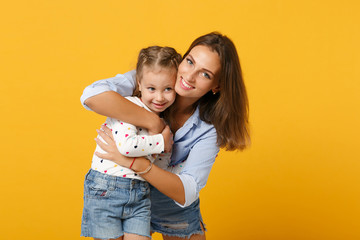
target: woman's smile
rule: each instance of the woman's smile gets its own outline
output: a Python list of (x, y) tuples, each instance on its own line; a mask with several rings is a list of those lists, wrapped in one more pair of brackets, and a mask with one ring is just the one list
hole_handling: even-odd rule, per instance
[(190, 90), (196, 88), (194, 87), (189, 84), (181, 77), (180, 78), (180, 86), (185, 90)]

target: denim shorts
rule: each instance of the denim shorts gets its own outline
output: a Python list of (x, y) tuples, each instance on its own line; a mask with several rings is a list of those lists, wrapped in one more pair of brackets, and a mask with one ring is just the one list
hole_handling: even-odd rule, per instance
[(205, 231), (205, 226), (202, 219), (200, 211), (200, 203), (199, 198), (189, 206), (184, 208), (182, 208), (175, 204), (174, 200), (166, 196), (160, 192), (155, 188), (151, 186), (150, 188), (151, 190), (151, 231), (160, 233), (165, 235), (186, 238), (190, 238), (194, 234), (203, 234), (202, 226)]
[(148, 183), (140, 180), (107, 175), (91, 169), (86, 176), (84, 186), (84, 205), (81, 229), (81, 236), (105, 239), (117, 238), (127, 233), (150, 237), (150, 200), (149, 196), (150, 190)]

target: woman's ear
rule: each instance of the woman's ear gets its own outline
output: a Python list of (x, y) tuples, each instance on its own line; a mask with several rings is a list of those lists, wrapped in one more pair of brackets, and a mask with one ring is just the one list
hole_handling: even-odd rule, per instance
[(214, 95), (220, 91), (220, 86), (216, 86), (215, 88), (211, 88), (213, 89), (211, 90)]

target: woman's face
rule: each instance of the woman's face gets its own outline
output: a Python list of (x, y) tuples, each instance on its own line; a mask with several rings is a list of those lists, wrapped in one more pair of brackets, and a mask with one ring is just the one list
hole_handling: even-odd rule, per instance
[(199, 45), (194, 47), (184, 59), (181, 63), (178, 68), (177, 80), (176, 81), (175, 90), (179, 96), (188, 98), (192, 98), (195, 102), (211, 90), (218, 91), (219, 89), (219, 78), (221, 66), (219, 57), (217, 53), (206, 46)]

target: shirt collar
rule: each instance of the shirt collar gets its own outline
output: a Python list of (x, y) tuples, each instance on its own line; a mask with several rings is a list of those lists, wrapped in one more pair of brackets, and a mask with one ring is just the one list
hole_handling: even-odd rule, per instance
[(190, 117), (188, 120), (189, 123), (187, 124), (194, 125), (198, 125), (200, 121), (200, 119), (199, 106), (197, 106), (194, 112)]
[(180, 129), (177, 130), (174, 137), (174, 141), (176, 141), (180, 139), (188, 133), (193, 127), (197, 127), (201, 121), (199, 115), (199, 107), (197, 107), (194, 112)]

